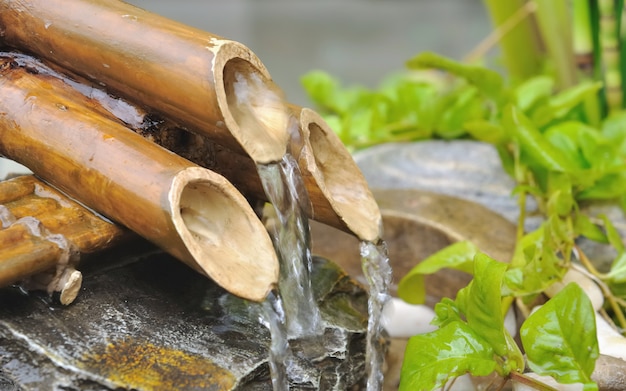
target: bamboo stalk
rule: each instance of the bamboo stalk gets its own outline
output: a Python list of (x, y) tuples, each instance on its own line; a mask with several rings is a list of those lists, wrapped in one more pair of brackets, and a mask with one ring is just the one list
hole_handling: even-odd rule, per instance
[[(290, 149), (294, 155), (305, 178), (305, 185), (311, 199), (309, 218), (322, 222), (351, 233), (363, 240), (375, 240), (379, 236), (380, 213), (363, 177), (348, 151), (322, 118), (314, 111), (291, 105), (290, 109), (295, 122), (288, 128), (292, 129)], [(19, 66), (34, 72), (57, 77), (87, 96), (99, 95), (98, 102), (92, 102), (92, 108), (100, 114), (127, 123), (133, 123), (132, 129), (147, 139), (164, 147), (197, 164), (223, 175), (250, 199), (267, 200), (258, 175), (255, 162), (248, 156), (236, 153), (202, 134), (191, 134), (172, 121), (161, 121), (158, 125), (146, 128), (143, 124), (151, 122), (144, 111), (136, 107), (123, 105), (127, 110), (114, 110), (109, 106), (120, 105), (117, 99), (95, 93), (87, 81), (70, 80), (29, 56), (16, 53), (5, 53), (6, 57), (15, 58)], [(124, 117), (129, 111), (133, 113), (132, 118)], [(319, 168), (316, 159), (324, 163)]]
[[(599, 64), (595, 64), (591, 9), (589, 0), (575, 0), (572, 2), (573, 24), (573, 48), (576, 65), (579, 71), (580, 80), (594, 80), (594, 68)], [(597, 94), (592, 96), (587, 97), (584, 102), (585, 114), (589, 123), (596, 127), (600, 127), (601, 117), (601, 103)]]
[(89, 108), (92, 102), (60, 80), (45, 74), (32, 74), (23, 68), (11, 66), (10, 60), (4, 59), (0, 66), (0, 117), (0, 153), (29, 167), (34, 173), (91, 208), (120, 223), (166, 250), (199, 272), (208, 276), (234, 294), (252, 300), (263, 300), (278, 278), (278, 262), (269, 235), (244, 198), (225, 178), (209, 170), (199, 167), (143, 138), (117, 122), (103, 116)]
[(339, 138), (318, 113), (310, 109), (292, 106), (292, 110), (299, 120), (299, 135), (291, 137), (291, 152), (297, 160), (312, 204), (311, 218), (352, 233), (360, 239), (375, 243), (382, 235), (382, 219), (380, 211), (364, 177), (350, 154), (341, 142)]
[(169, 20), (120, 1), (108, 0), (0, 0), (1, 43), (37, 55), (99, 84), (145, 107), (150, 107), (195, 132), (205, 134), (234, 151), (243, 151), (259, 164), (279, 161), (284, 155), (288, 141), (287, 129), (288, 113), (281, 93), (274, 85), (265, 67), (255, 55), (242, 44)]
[(576, 65), (580, 72), (587, 78), (591, 79), (593, 75), (594, 62), (593, 53), (593, 41), (591, 21), (591, 13), (589, 0), (573, 0), (572, 7), (574, 25), (572, 30), (573, 34), (573, 47)]
[[(290, 107), (297, 122), (291, 129), (295, 130), (291, 136), (289, 151), (295, 158), (301, 171), (311, 204), (308, 212), (309, 218), (351, 233), (362, 240), (376, 241), (381, 235), (381, 215), (375, 200), (368, 187), (367, 183), (351, 155), (333, 131), (315, 111), (291, 105)], [(251, 159), (214, 144), (205, 139), (192, 139), (186, 144), (175, 143), (167, 145), (168, 140), (181, 140), (164, 134), (158, 135), (153, 131), (146, 134), (157, 142), (164, 142), (166, 147), (173, 149), (184, 156), (188, 156), (196, 163), (224, 175), (230, 181), (244, 194), (253, 199), (267, 200), (254, 163)], [(163, 132), (179, 133), (180, 129), (163, 128)], [(205, 149), (205, 154), (194, 154), (195, 149)]]
[(599, 36), (603, 66), (603, 74), (605, 85), (605, 93), (609, 114), (617, 111), (622, 108), (622, 79), (620, 66), (619, 35), (617, 17), (613, 0), (598, 0), (598, 6), (600, 21), (599, 25), (600, 29)]
[[(521, 20), (504, 35), (500, 38), (500, 47), (502, 51), (503, 61), (509, 74), (514, 81), (521, 81), (533, 76), (539, 74), (542, 64), (542, 56), (539, 42), (532, 19), (527, 17)], [(505, 1), (497, 0), (483, 0), (489, 12), (493, 24), (495, 28), (508, 23), (508, 21), (516, 16), (521, 10), (531, 6), (523, 0), (509, 0)]]
[(536, 3), (537, 7), (535, 14), (538, 26), (549, 57), (555, 70), (555, 75), (558, 87), (562, 89), (573, 86), (577, 81), (572, 40), (572, 30), (568, 5), (565, 0), (531, 0)]

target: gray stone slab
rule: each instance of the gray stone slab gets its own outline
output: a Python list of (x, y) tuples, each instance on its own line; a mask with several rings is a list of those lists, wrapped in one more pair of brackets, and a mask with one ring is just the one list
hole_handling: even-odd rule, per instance
[[(442, 140), (428, 140), (414, 143), (392, 143), (379, 145), (359, 152), (354, 155), (355, 161), (363, 173), (371, 188), (388, 189), (419, 189), (452, 196), (478, 203), (502, 215), (516, 224), (519, 213), (518, 198), (512, 194), (516, 183), (503, 169), (497, 152), (493, 146), (489, 144), (467, 140), (446, 141)], [(533, 199), (528, 196), (527, 203), (528, 217), (527, 228), (536, 227), (539, 223), (541, 217), (532, 215), (538, 211)]]
[[(41, 293), (25, 294), (15, 287), (0, 289), (0, 390), (6, 390), (258, 390), (271, 390), (268, 361), (269, 333), (249, 310), (252, 304), (229, 294), (212, 282), (161, 252), (140, 256), (129, 256), (129, 247), (121, 261), (117, 261), (120, 253), (102, 254), (83, 267), (83, 288), (75, 303), (68, 307), (57, 306)], [(295, 389), (343, 389), (356, 383), (364, 376), (364, 353), (367, 299), (364, 290), (332, 263), (316, 258), (314, 277), (317, 297), (322, 303), (322, 311), (327, 327), (324, 337), (313, 341), (293, 341), (293, 348), (298, 361), (304, 369), (302, 382)], [(307, 361), (314, 353), (315, 365)]]

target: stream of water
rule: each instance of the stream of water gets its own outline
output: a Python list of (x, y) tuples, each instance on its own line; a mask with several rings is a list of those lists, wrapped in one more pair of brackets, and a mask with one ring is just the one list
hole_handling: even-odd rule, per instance
[[(270, 365), (274, 390), (288, 390), (290, 377), (298, 377), (294, 357), (289, 344), (290, 339), (311, 339), (324, 334), (324, 327), (311, 285), (312, 258), (307, 213), (310, 207), (310, 201), (297, 162), (288, 152), (280, 162), (256, 165), (267, 198), (274, 208), (277, 220), (272, 237), (280, 264), (279, 289), (268, 296), (259, 319), (271, 331)], [(382, 389), (383, 375), (382, 369), (384, 358), (381, 319), (382, 309), (388, 299), (387, 290), (392, 278), (385, 245), (382, 241), (376, 244), (364, 241), (361, 245), (362, 266), (370, 287), (368, 330), (366, 356), (366, 365), (368, 376), (367, 391), (378, 391)], [(277, 129), (284, 126), (290, 135), (295, 136), (299, 134), (297, 122), (290, 115), (280, 90), (275, 86), (264, 84), (252, 77), (237, 73), (235, 87), (236, 104), (232, 107), (239, 123), (254, 128)]]
[(273, 239), (280, 263), (280, 272), (279, 287), (285, 310), (286, 328), (288, 338), (298, 338), (319, 335), (323, 333), (323, 326), (318, 306), (313, 294), (310, 277), (312, 262), (308, 219), (304, 211), (309, 201), (298, 166), (293, 157), (287, 153), (281, 162), (257, 166), (267, 196), (274, 207), (279, 224), (275, 224)]
[(367, 391), (378, 391), (382, 390), (383, 380), (383, 374), (384, 354), (381, 318), (384, 305), (389, 300), (388, 289), (391, 282), (392, 274), (392, 270), (389, 264), (386, 242), (382, 241), (376, 244), (369, 242), (361, 242), (360, 251), (362, 259), (362, 268), (369, 285), (367, 342), (366, 351)]

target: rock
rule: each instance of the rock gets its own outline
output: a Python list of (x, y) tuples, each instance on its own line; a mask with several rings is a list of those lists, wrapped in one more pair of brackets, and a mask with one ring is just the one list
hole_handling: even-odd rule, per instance
[[(503, 261), (508, 261), (512, 256), (515, 243), (515, 226), (500, 215), (476, 203), (445, 195), (424, 191), (423, 190), (374, 190), (373, 194), (380, 207), (383, 218), (383, 235), (389, 250), (389, 258), (393, 271), (393, 282), (396, 283), (417, 264), (431, 254), (457, 241), (470, 240), (479, 248), (494, 258)], [(361, 260), (357, 250), (359, 241), (352, 236), (336, 229), (311, 221), (311, 235), (313, 246), (313, 253), (333, 260), (358, 281), (365, 283), (361, 268)], [(426, 295), (426, 304), (432, 307), (443, 297), (455, 297), (457, 291), (467, 285), (471, 278), (470, 274), (450, 269), (445, 269), (425, 277)], [(389, 290), (392, 295), (396, 294), (397, 285), (392, 285)]]
[[(453, 196), (480, 204), (502, 215), (515, 224), (519, 214), (517, 199), (512, 193), (516, 183), (502, 168), (500, 157), (495, 149), (491, 144), (468, 140), (426, 140), (418, 142), (382, 144), (359, 152), (354, 155), (355, 160), (372, 189), (418, 189)], [(537, 227), (541, 221), (534, 198), (527, 197), (527, 230)]]
[[(108, 389), (169, 390), (271, 390), (271, 383), (268, 362), (269, 333), (249, 311), (250, 303), (230, 295), (208, 279), (196, 273), (171, 257), (148, 246), (152, 254), (139, 256), (126, 255), (118, 262), (120, 251), (100, 255), (82, 267), (84, 277), (82, 292), (72, 305), (62, 308), (51, 303), (47, 296), (34, 293), (25, 294), (15, 287), (0, 290), (0, 389), (41, 390), (104, 390)], [(294, 341), (292, 349), (301, 362), (315, 354), (314, 365), (308, 361), (301, 374), (306, 381), (294, 385), (295, 389), (345, 389), (359, 383), (364, 375), (364, 360), (367, 298), (364, 290), (333, 263), (316, 258), (313, 279), (327, 327), (325, 335), (313, 344)], [(122, 251), (127, 254), (138, 243), (134, 242)]]
[(596, 365), (591, 377), (593, 381), (597, 382), (600, 391), (621, 391), (626, 390), (626, 361), (613, 357), (604, 355), (600, 355), (596, 362)]
[(589, 275), (584, 269), (576, 267), (575, 268), (571, 268), (566, 272), (561, 281), (557, 281), (545, 290), (546, 295), (551, 298), (563, 289), (567, 285), (571, 282), (574, 282), (578, 284), (589, 298), (595, 311), (599, 311), (602, 307), (604, 303), (604, 295), (601, 289), (598, 285)]

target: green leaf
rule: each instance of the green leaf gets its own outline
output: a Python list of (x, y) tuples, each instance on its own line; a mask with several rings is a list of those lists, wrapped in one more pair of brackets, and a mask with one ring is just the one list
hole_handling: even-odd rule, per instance
[(569, 161), (573, 163), (580, 169), (589, 168), (593, 162), (586, 158), (590, 148), (590, 143), (597, 144), (597, 142), (589, 137), (585, 137), (585, 133), (593, 133), (598, 134), (595, 130), (579, 122), (573, 121), (566, 121), (554, 125), (550, 127), (544, 132), (544, 136), (551, 144), (562, 152), (567, 157)]
[(490, 345), (465, 324), (461, 322), (453, 322), (433, 332), (412, 337), (408, 342), (402, 367), (399, 391), (432, 390), (441, 388), (450, 378), (469, 373), (476, 376), (486, 376), (495, 371), (497, 364), (493, 357), (494, 352)]
[(579, 382), (585, 384), (585, 389), (598, 389), (590, 378), (595, 366), (595, 362), (599, 355), (594, 311), (591, 302), (582, 289), (576, 283), (570, 283), (565, 288), (529, 317), (522, 326), (520, 332), (521, 339), (526, 352), (529, 366), (535, 373), (552, 376), (561, 383), (568, 384)]
[(507, 375), (510, 370), (523, 368), (523, 358), (504, 326), (504, 315), (502, 305), (501, 293), (504, 274), (507, 269), (508, 265), (494, 260), (480, 252), (475, 255), (474, 266), (474, 278), (465, 299), (465, 312), (467, 323), (475, 332), (492, 346), (496, 354), (503, 358), (506, 362), (503, 375)]
[(478, 97), (476, 88), (472, 87), (466, 89), (457, 96), (455, 100), (442, 114), (438, 128), (437, 135), (445, 139), (450, 139), (457, 138), (465, 133), (464, 123), (470, 120), (484, 118), (482, 100)]
[(508, 138), (502, 127), (498, 124), (491, 123), (485, 120), (470, 120), (463, 125), (466, 130), (474, 139), (497, 145), (504, 143)]
[(598, 216), (603, 220), (606, 233), (609, 243), (620, 253), (625, 253), (626, 249), (624, 245), (620, 234), (615, 227), (609, 218), (605, 215)]
[(564, 172), (573, 172), (577, 169), (567, 158), (544, 137), (530, 120), (514, 106), (509, 105), (504, 109), (503, 122), (505, 129), (508, 129), (519, 143), (521, 147), (522, 153), (529, 157), (532, 161), (548, 170)]
[(626, 283), (626, 253), (620, 253), (613, 262), (610, 270), (605, 277), (611, 285), (621, 284)]
[(455, 322), (463, 322), (463, 319), (461, 317), (461, 311), (456, 301), (446, 297), (444, 297), (440, 302), (436, 303), (434, 310), (435, 312), (435, 316), (431, 322), (431, 324), (437, 326), (441, 328), (450, 323)]
[(511, 267), (505, 274), (505, 293), (517, 296), (530, 296), (541, 292), (561, 278), (568, 268), (562, 266), (562, 259), (555, 253), (558, 249), (555, 243), (558, 239), (558, 233), (554, 229), (563, 223), (561, 219), (555, 218), (550, 218), (536, 230), (524, 236), (517, 244)]
[(581, 235), (600, 243), (609, 243), (608, 239), (604, 232), (595, 224), (591, 220), (589, 216), (579, 213), (575, 215), (574, 226), (576, 236)]
[(432, 274), (444, 268), (450, 268), (466, 272), (471, 273), (473, 269), (473, 259), (478, 250), (475, 245), (468, 241), (462, 241), (453, 244), (428, 257), (417, 265), (402, 278), (398, 285), (398, 296), (406, 302), (414, 304), (419, 304), (423, 303), (425, 298), (424, 274)]
[(551, 77), (545, 76), (538, 76), (529, 79), (517, 87), (515, 88), (514, 95), (515, 103), (520, 110), (527, 112), (539, 103), (548, 99), (552, 94), (554, 87), (554, 81)]
[(337, 80), (327, 73), (319, 70), (317, 71), (312, 71), (301, 77), (301, 83), (309, 96), (315, 104), (328, 108), (335, 108), (338, 104), (334, 100), (336, 100), (339, 83)]
[(575, 86), (563, 91), (556, 95), (550, 98), (547, 104), (540, 107), (533, 113), (532, 118), (537, 127), (541, 127), (548, 124), (552, 120), (564, 118), (568, 114), (577, 106), (584, 101), (587, 97), (595, 95), (602, 87), (601, 82), (581, 82)]
[(555, 215), (563, 217), (567, 216), (571, 214), (576, 204), (572, 192), (572, 185), (570, 176), (559, 172), (550, 172), (548, 175), (548, 215)]
[(503, 78), (496, 72), (488, 69), (484, 67), (467, 65), (449, 59), (431, 52), (422, 52), (408, 61), (406, 66), (410, 69), (421, 69), (430, 68), (441, 69), (463, 78), (478, 88), (483, 93), (487, 96), (497, 101), (501, 99), (503, 92)]

